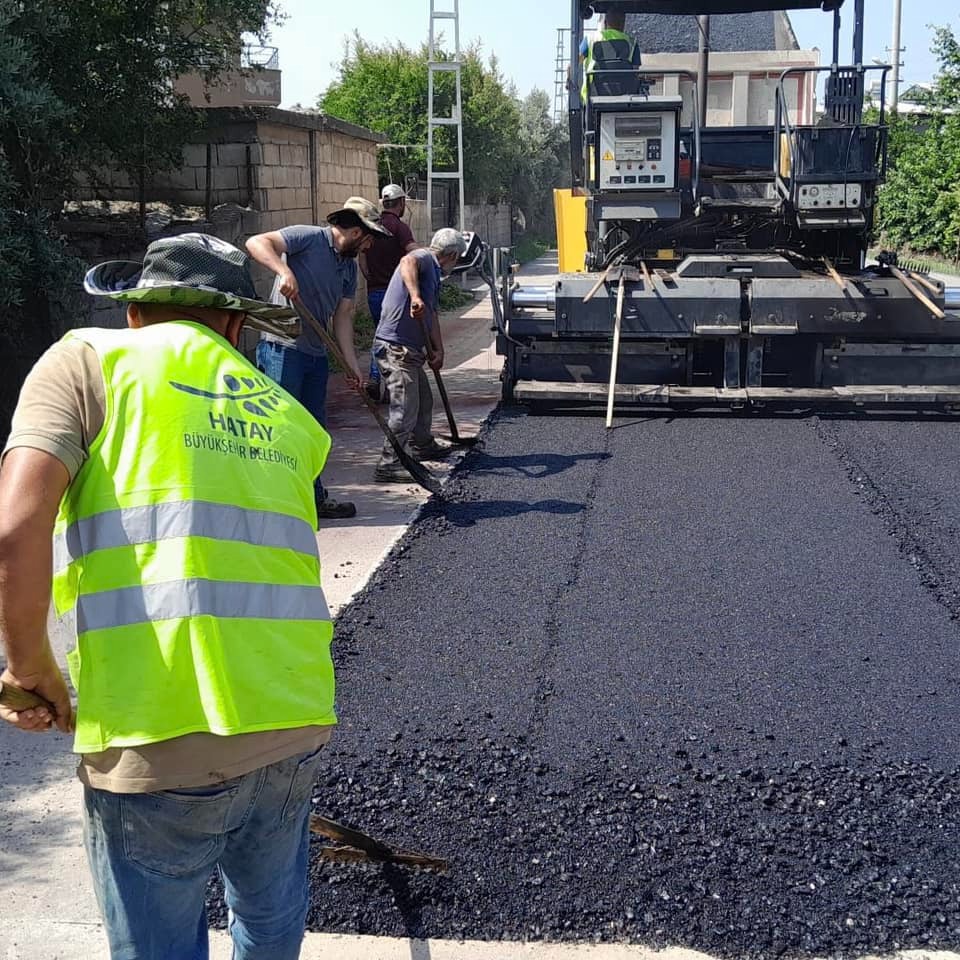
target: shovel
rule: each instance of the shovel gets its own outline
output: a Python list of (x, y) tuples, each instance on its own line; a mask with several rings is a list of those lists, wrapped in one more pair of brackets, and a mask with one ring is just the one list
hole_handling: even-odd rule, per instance
[[(446, 438), (455, 446), (472, 447), (479, 441), (479, 437), (463, 437), (459, 433), (442, 377), (439, 370), (432, 368), (438, 390), (443, 404), (450, 431), (450, 435)], [(429, 334), (422, 317), (415, 317), (423, 335), (426, 349), (429, 356)]]
[[(419, 485), (431, 493), (439, 495), (442, 489), (439, 480), (425, 467), (411, 456), (402, 446), (374, 402), (362, 390), (357, 393), (376, 420), (404, 468), (409, 472)], [(343, 370), (348, 370), (347, 365), (335, 340), (315, 318), (299, 298), (291, 301), (302, 319), (306, 321), (323, 342), (330, 354)]]
[[(361, 832), (319, 815), (310, 814), (310, 831), (327, 837), (345, 845), (340, 847), (321, 847), (320, 852), (322, 859), (334, 862), (370, 862), (387, 863), (446, 872), (448, 865), (447, 859), (413, 851), (397, 850)], [(11, 683), (0, 682), (0, 704), (16, 712), (45, 706), (53, 716), (55, 712), (52, 704), (40, 696)]]

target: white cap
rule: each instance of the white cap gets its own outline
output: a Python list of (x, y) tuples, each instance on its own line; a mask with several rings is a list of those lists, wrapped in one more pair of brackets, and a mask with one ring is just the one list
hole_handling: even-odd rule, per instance
[(394, 184), (389, 184), (383, 187), (381, 194), (381, 199), (384, 201), (391, 201), (407, 197), (407, 195), (401, 186)]

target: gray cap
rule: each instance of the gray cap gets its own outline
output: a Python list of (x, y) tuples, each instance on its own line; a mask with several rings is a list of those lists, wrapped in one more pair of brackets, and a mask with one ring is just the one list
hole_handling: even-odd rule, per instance
[(381, 193), (381, 199), (384, 201), (392, 201), (408, 197), (401, 186), (392, 183), (385, 185)]

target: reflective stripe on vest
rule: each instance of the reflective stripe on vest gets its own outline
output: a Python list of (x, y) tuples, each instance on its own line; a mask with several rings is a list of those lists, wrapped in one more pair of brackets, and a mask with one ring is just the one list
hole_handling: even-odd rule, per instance
[(294, 517), (273, 512), (251, 510), (229, 505), (198, 501), (177, 501), (113, 510), (73, 522), (65, 532), (54, 537), (54, 570), (59, 573), (71, 563), (95, 551), (185, 537), (200, 537), (246, 543), (251, 545), (287, 548), (312, 556), (317, 556), (317, 544), (314, 530), (309, 523)]
[(330, 646), (334, 629), (320, 583), (314, 481), (326, 458), (331, 440), (313, 416), (218, 334), (196, 322), (174, 320), (132, 330), (75, 329), (66, 336), (86, 342), (96, 353), (103, 376), (106, 402), (103, 429), (90, 443), (89, 455), (64, 495), (55, 527), (53, 596), (58, 613), (74, 622), (78, 642), (67, 658), (78, 694), (75, 752), (88, 753), (152, 743), (197, 732), (229, 735), (335, 723), (335, 682)]
[(280, 586), (271, 584), (228, 582), (195, 579), (166, 582), (83, 595), (77, 601), (77, 629), (81, 633), (148, 622), (203, 616), (226, 618), (277, 620), (330, 621), (330, 615), (322, 589), (318, 586)]

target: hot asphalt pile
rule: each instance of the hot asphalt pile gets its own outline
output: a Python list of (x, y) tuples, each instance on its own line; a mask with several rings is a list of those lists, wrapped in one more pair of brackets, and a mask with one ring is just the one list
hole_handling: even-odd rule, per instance
[(380, 867), (313, 863), (311, 929), (424, 937), (634, 941), (681, 945), (729, 956), (856, 954), (872, 949), (960, 947), (960, 719), (957, 664), (960, 507), (954, 455), (960, 424), (716, 417), (624, 420), (608, 435), (596, 417), (535, 417), (505, 410), (453, 478), (446, 503), (433, 500), (360, 597), (338, 619), (336, 646), (341, 719), (316, 796), (317, 810), (395, 844), (450, 857), (448, 876)]

